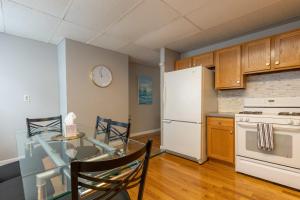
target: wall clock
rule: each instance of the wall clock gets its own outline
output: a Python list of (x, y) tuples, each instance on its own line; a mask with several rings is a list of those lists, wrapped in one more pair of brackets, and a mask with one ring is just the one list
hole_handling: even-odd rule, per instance
[(112, 74), (110, 70), (105, 66), (99, 65), (100, 66), (95, 66), (92, 70), (90, 76), (91, 79), (96, 86), (103, 87), (101, 88), (107, 87), (111, 84), (112, 80)]

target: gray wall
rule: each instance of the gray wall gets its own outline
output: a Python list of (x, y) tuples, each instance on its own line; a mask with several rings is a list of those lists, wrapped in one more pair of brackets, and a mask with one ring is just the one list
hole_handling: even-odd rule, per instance
[[(130, 88), (129, 92), (130, 96), (130, 113), (132, 126), (130, 132), (135, 133), (152, 130), (160, 128), (160, 68), (151, 66), (146, 66), (134, 63), (130, 63), (129, 72)], [(143, 75), (151, 77), (153, 82), (153, 101), (152, 105), (138, 105), (138, 76)]]
[[(51, 116), (59, 114), (59, 95), (57, 57), (56, 50), (56, 46), (44, 43), (0, 33), (0, 89), (1, 93), (0, 106), (0, 161), (17, 157), (15, 134), (17, 130), (25, 130), (26, 128), (25, 117), (42, 117)], [(29, 103), (23, 101), (23, 94), (27, 94), (31, 96), (31, 102)]]
[[(300, 71), (293, 71), (291, 72), (284, 72), (268, 74), (250, 75), (246, 76), (247, 82), (246, 89), (236, 90), (230, 90), (218, 91), (219, 112), (240, 112), (243, 108), (243, 102), (244, 98), (251, 97), (285, 97), (300, 96)], [(257, 39), (281, 33), (300, 28), (300, 21), (296, 21), (294, 22), (278, 26), (254, 33), (243, 36), (201, 48), (184, 53), (180, 56), (187, 57), (207, 52), (226, 47)]]
[[(128, 71), (128, 56), (123, 54), (82, 43), (70, 40), (66, 40), (65, 48), (66, 60), (66, 69), (67, 99), (67, 112), (74, 112), (77, 116), (76, 122), (90, 127), (94, 127), (96, 118), (97, 115), (124, 122), (128, 121), (129, 115), (129, 91), (128, 84), (129, 86)], [(112, 71), (113, 77), (113, 83), (106, 88), (102, 88), (95, 86), (89, 77), (89, 75), (93, 67), (101, 64), (107, 66)], [(63, 108), (65, 104), (60, 107)]]

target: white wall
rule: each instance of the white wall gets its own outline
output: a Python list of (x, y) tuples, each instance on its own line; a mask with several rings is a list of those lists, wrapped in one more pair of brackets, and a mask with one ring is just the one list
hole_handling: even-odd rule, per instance
[[(147, 131), (160, 129), (160, 68), (156, 66), (147, 66), (139, 64), (134, 63), (130, 63), (129, 68), (129, 75), (130, 87), (129, 91), (130, 101), (130, 105), (131, 129), (131, 133), (137, 133)], [(153, 101), (151, 105), (138, 105), (138, 77), (142, 75), (147, 76), (152, 78), (153, 84)]]
[[(62, 75), (66, 78), (67, 89), (66, 90), (67, 94), (66, 98), (67, 105), (61, 105), (61, 108), (67, 107), (68, 112), (74, 112), (77, 116), (76, 122), (89, 127), (94, 127), (97, 115), (119, 121), (127, 122), (129, 117), (129, 99), (128, 56), (123, 54), (97, 47), (67, 39), (65, 45), (66, 65), (66, 75)], [(102, 64), (106, 66), (112, 71), (113, 77), (112, 84), (105, 88), (102, 88), (95, 86), (89, 77), (91, 71), (94, 66)]]
[[(1, 94), (0, 103), (0, 161), (17, 157), (17, 153), (15, 139), (15, 134), (17, 130), (26, 130), (26, 117), (39, 117), (54, 116), (59, 114), (59, 98), (58, 73), (57, 61), (56, 46), (44, 43), (0, 33), (0, 90)], [(27, 94), (31, 96), (31, 103), (27, 103), (23, 101), (23, 94)]]

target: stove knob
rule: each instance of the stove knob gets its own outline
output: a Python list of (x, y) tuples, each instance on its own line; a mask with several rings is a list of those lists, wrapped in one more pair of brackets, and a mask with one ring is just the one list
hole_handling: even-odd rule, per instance
[(248, 122), (251, 120), (248, 118), (246, 118), (245, 121)]

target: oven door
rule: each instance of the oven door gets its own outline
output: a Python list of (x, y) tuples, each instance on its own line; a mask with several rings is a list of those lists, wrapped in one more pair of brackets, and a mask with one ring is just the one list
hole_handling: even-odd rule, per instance
[(279, 125), (273, 124), (274, 144), (274, 150), (270, 152), (268, 151), (260, 150), (257, 146), (257, 123), (236, 122), (236, 155), (241, 156), (268, 162), (300, 169), (300, 126), (284, 125)]

